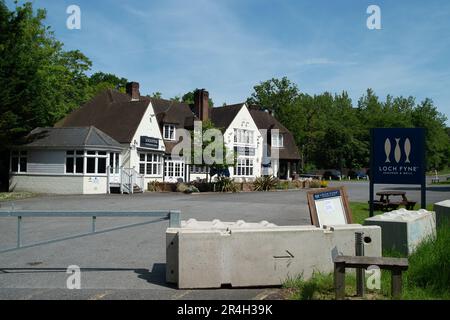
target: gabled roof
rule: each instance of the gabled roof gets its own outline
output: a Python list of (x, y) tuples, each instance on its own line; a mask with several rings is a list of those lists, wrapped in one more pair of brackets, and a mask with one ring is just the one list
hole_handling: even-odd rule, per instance
[(210, 111), (210, 118), (214, 125), (218, 128), (223, 129), (227, 129), (236, 116), (244, 105), (244, 103), (239, 103), (241, 104), (229, 105), (221, 107), (211, 108)]
[(279, 151), (279, 158), (285, 160), (299, 160), (300, 158), (299, 151), (294, 138), (291, 132), (285, 127), (274, 117), (270, 113), (252, 108), (251, 107), (250, 112), (259, 130), (264, 129), (268, 130), (268, 143), (270, 146), (271, 142), (270, 134), (269, 130), (279, 130), (279, 133), (283, 135), (284, 148), (277, 148)]
[(114, 90), (109, 89), (103, 91), (81, 107), (77, 109), (55, 125), (55, 127), (81, 127), (94, 126), (110, 136), (117, 141), (121, 143), (130, 143), (145, 113), (150, 102), (150, 98), (143, 97), (138, 101), (131, 101), (131, 98), (126, 94), (118, 92)]
[(286, 133), (290, 131), (285, 127), (274, 117), (269, 113), (265, 111), (260, 110), (250, 109), (250, 114), (251, 114), (254, 121), (258, 128), (259, 129), (277, 129), (282, 133)]
[(190, 106), (188, 104), (180, 102), (161, 99), (151, 98), (152, 105), (159, 123), (161, 127), (163, 123), (176, 125), (177, 128), (193, 128), (195, 120), (198, 120), (191, 110)]
[(75, 127), (53, 128), (36, 128), (24, 138), (23, 143), (18, 147), (29, 149), (86, 149), (109, 150), (121, 150), (123, 147), (115, 140), (97, 128), (90, 126), (92, 127)]

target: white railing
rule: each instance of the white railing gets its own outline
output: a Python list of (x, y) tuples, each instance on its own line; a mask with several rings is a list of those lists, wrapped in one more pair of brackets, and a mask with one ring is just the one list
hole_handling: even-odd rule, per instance
[(144, 176), (140, 174), (133, 168), (121, 168), (120, 173), (120, 183), (121, 193), (125, 192), (131, 194), (135, 193), (134, 192), (134, 187), (136, 186), (142, 191), (144, 190), (144, 186), (145, 182)]

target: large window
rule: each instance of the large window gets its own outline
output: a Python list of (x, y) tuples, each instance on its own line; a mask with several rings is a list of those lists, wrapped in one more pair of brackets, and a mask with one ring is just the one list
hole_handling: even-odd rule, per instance
[(253, 144), (254, 142), (254, 132), (249, 130), (241, 129), (234, 129), (234, 141), (235, 143), (244, 144)]
[(144, 175), (148, 175), (159, 176), (162, 174), (162, 163), (163, 159), (162, 155), (153, 153), (140, 153), (139, 156), (139, 173)]
[(163, 127), (163, 135), (165, 140), (172, 140), (172, 141), (176, 140), (175, 131), (176, 133), (175, 125), (165, 124)]
[(184, 177), (184, 168), (185, 164), (183, 161), (179, 160), (166, 160), (164, 168), (165, 172), (164, 173), (166, 178), (175, 178), (175, 179)]
[(12, 152), (11, 163), (11, 171), (15, 173), (26, 173), (27, 171), (27, 151), (14, 151)]
[(253, 176), (253, 161), (255, 160), (248, 158), (238, 158), (237, 162), (236, 173), (237, 176)]
[(282, 134), (280, 133), (275, 133), (273, 134), (272, 135), (272, 147), (279, 148), (285, 147), (284, 146), (284, 138)]
[(66, 152), (66, 173), (69, 173), (74, 174), (72, 173), (83, 174), (84, 172), (84, 151), (82, 150), (72, 151), (72, 150)]
[[(70, 150), (66, 152), (66, 173), (71, 174), (81, 174), (85, 173), (92, 174), (106, 174), (107, 170), (107, 162), (108, 156), (106, 151), (92, 151), (74, 150)], [(86, 169), (85, 166), (85, 158), (86, 160)]]

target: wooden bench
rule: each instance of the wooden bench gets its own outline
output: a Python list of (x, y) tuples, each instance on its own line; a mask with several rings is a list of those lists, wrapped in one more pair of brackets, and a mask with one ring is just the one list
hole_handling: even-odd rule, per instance
[(391, 294), (394, 299), (400, 299), (402, 291), (402, 272), (408, 270), (408, 259), (404, 258), (389, 258), (377, 257), (355, 256), (337, 256), (334, 261), (334, 279), (336, 300), (340, 300), (345, 298), (345, 268), (359, 268), (366, 269), (371, 266), (377, 266), (382, 269), (391, 271)]

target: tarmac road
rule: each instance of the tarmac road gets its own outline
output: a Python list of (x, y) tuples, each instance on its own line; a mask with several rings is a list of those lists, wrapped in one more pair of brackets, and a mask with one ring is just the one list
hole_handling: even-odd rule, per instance
[[(97, 225), (99, 229), (152, 220), (149, 224), (12, 252), (0, 254), (0, 299), (207, 299), (220, 300), (235, 299), (261, 299), (272, 295), (276, 289), (270, 288), (203, 290), (179, 290), (165, 283), (165, 230), (168, 225), (168, 220), (133, 218), (98, 218)], [(265, 220), (281, 225), (310, 224), (305, 191), (299, 191), (256, 193), (188, 195), (178, 194), (97, 195), (93, 196), (42, 196), (15, 202), (15, 209), (54, 210), (139, 210), (176, 209), (182, 211), (182, 219), (214, 220), (233, 221), (242, 220), (253, 222)], [(23, 240), (25, 244), (90, 231), (90, 220), (81, 218), (25, 218), (23, 222)], [(12, 218), (0, 218), (0, 242), (2, 248), (15, 247), (16, 233), (16, 220)], [(350, 201), (368, 201), (368, 182), (338, 182), (330, 185), (345, 185), (348, 189)], [(71, 264), (82, 268), (81, 281), (82, 290), (66, 290), (67, 277), (66, 270)], [(437, 186), (429, 189), (427, 196), (430, 203), (450, 199), (450, 187)], [(409, 199), (420, 200), (420, 191), (407, 186), (407, 195)], [(379, 189), (398, 189), (406, 187), (383, 186)], [(1, 203), (3, 211), (9, 203)]]

